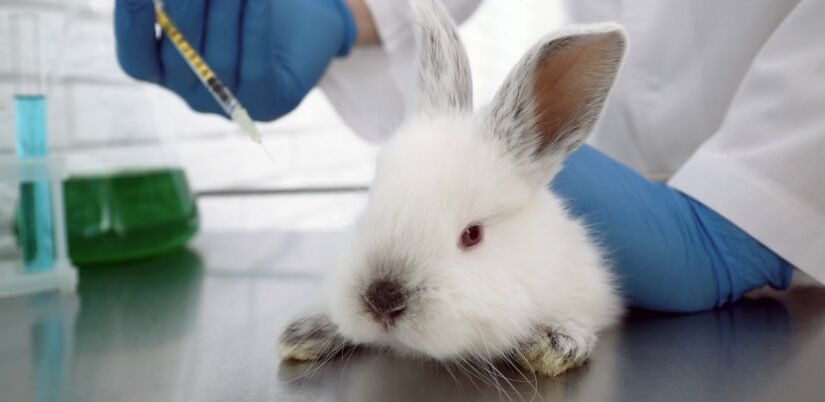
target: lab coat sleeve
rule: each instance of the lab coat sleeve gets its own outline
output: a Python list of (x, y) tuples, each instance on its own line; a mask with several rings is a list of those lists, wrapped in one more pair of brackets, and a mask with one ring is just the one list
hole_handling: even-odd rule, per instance
[[(376, 142), (387, 138), (401, 122), (408, 105), (412, 104), (414, 95), (415, 49), (412, 15), (408, 0), (364, 0), (372, 15), (381, 41), (381, 46), (355, 47), (348, 58), (337, 60), (332, 64), (320, 83), (320, 87), (344, 121), (360, 136), (370, 141)], [(477, 7), (481, 0), (442, 0), (456, 21), (460, 23), (467, 19)]]
[(821, 22), (825, 13), (825, 1), (800, 1), (763, 45), (744, 77), (718, 131), (697, 150), (671, 179), (670, 184), (718, 212), (788, 261), (820, 281), (825, 283), (825, 39), (825, 25)]

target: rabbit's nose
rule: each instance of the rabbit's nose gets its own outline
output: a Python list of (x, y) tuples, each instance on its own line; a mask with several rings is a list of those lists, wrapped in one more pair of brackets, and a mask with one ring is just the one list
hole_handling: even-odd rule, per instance
[(406, 308), (406, 294), (401, 284), (394, 280), (382, 279), (372, 282), (369, 286), (363, 296), (366, 305), (372, 313), (374, 319), (385, 327), (387, 330), (392, 327), (396, 319), (402, 315)]

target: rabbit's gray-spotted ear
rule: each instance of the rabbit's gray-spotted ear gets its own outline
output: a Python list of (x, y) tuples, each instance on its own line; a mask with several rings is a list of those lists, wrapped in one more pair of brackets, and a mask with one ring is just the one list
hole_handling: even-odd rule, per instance
[(418, 55), (417, 91), (416, 108), (419, 113), (428, 114), (472, 109), (472, 82), (468, 59), (464, 48), (458, 35), (454, 21), (440, 0), (410, 0), (413, 9), (417, 27), (416, 32), (416, 39)]
[(549, 180), (559, 169), (564, 158), (581, 144), (592, 129), (600, 114), (625, 52), (626, 38), (623, 29), (615, 24), (607, 23), (574, 28), (566, 34), (545, 39), (532, 49), (511, 72), (485, 112), (488, 133), (503, 141), (508, 152), (515, 156), (517, 162), (528, 168), (530, 175), (537, 180)]

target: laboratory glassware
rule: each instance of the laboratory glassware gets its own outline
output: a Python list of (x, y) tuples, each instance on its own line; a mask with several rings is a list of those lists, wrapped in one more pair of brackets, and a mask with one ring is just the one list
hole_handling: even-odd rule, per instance
[(11, 119), (15, 134), (14, 151), (0, 149), (0, 217), (0, 297), (57, 289), (69, 291), (74, 289), (78, 276), (67, 260), (66, 251), (61, 182), (64, 175), (62, 158), (49, 154), (46, 121), (46, 94), (43, 76), (42, 50), (39, 17), (33, 13), (18, 12), (0, 17), (0, 29), (6, 42), (1, 45), (7, 53), (5, 69), (9, 70), (12, 83), (11, 97), (1, 100), (11, 107), (1, 109), (14, 109)]

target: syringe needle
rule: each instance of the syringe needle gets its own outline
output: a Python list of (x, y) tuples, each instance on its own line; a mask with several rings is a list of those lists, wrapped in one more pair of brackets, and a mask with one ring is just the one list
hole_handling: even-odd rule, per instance
[(266, 155), (272, 161), (273, 165), (277, 165), (275, 158), (264, 144), (260, 133), (246, 111), (246, 110), (238, 105), (233, 113), (231, 117), (242, 130), (259, 145)]
[(261, 142), (261, 147), (270, 160), (272, 161), (273, 165), (277, 165), (276, 161), (274, 157), (270, 152), (266, 146), (262, 143)]

